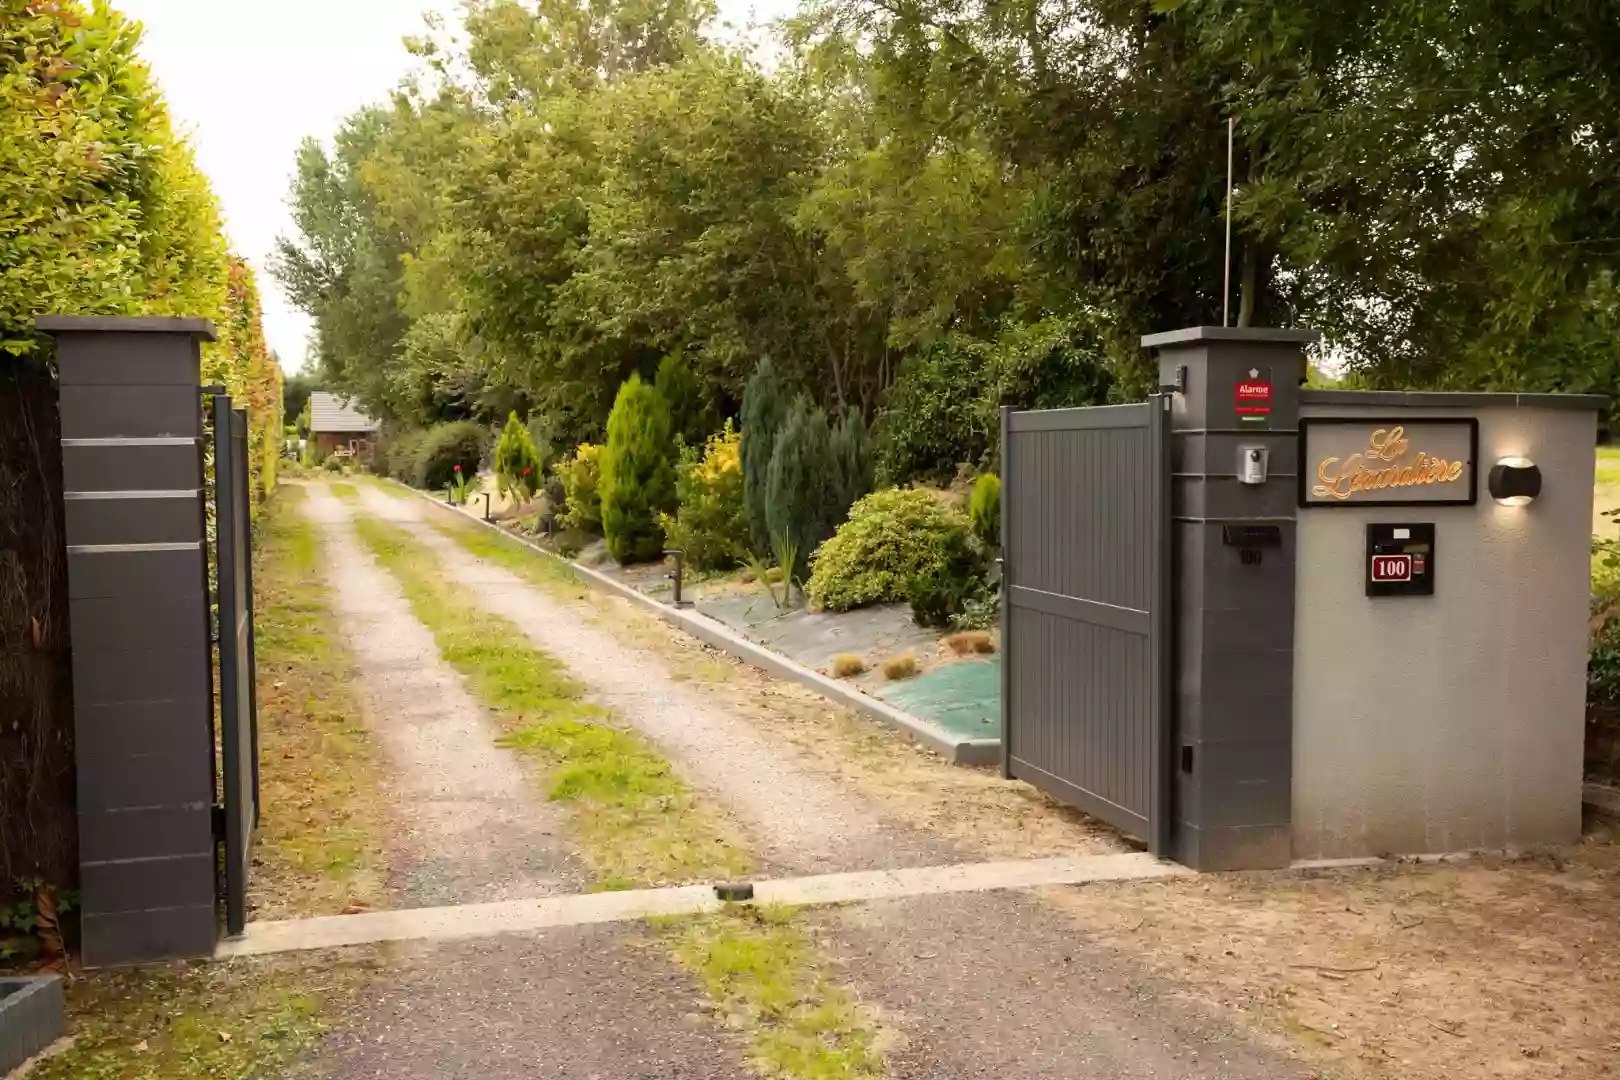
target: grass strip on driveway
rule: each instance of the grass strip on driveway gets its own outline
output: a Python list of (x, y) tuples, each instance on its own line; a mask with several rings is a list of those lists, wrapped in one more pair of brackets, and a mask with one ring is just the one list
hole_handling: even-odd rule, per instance
[(613, 727), (603, 709), (584, 701), (584, 689), (556, 659), (528, 644), (522, 631), (503, 618), (477, 609), (446, 584), (434, 555), (395, 526), (363, 515), (356, 517), (356, 530), (376, 558), (399, 582), (416, 616), (433, 634), (443, 658), (467, 679), (471, 690), (498, 715), (505, 733), (501, 742), (545, 763), (547, 796), (572, 808), (582, 849), (602, 889), (627, 888), (705, 881), (745, 873), (753, 865), (750, 855), (728, 835), (719, 816), (703, 807), (670, 765), (641, 735)]
[(765, 1076), (798, 1080), (875, 1080), (885, 1075), (876, 1026), (849, 991), (837, 984), (828, 965), (801, 928), (805, 918), (782, 907), (737, 906), (715, 916), (655, 920), (656, 926), (675, 958), (697, 978), (729, 1024), (753, 1031), (752, 1064)]

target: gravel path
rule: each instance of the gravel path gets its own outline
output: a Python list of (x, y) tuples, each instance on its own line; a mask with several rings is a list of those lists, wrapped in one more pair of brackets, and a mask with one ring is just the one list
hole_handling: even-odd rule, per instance
[(838, 958), (843, 978), (905, 1031), (908, 1040), (889, 1059), (890, 1080), (1301, 1080), (1318, 1075), (1279, 1053), (1255, 1045), (1187, 1002), (1126, 957), (1090, 942), (1073, 920), (1026, 893), (1002, 892), (914, 898), (846, 906), (826, 915), (827, 943)]
[(506, 937), (439, 948), (417, 946), (395, 967), (396, 977), (375, 992), (361, 1016), (339, 1023), (344, 1032), (331, 1040), (324, 1075), (334, 1080), (741, 1080), (748, 1077), (738, 1036), (719, 1031), (702, 1011), (701, 994), (657, 952), (625, 943), (622, 930), (590, 926), (533, 937)]
[(431, 633), (416, 620), (393, 578), (375, 564), (352, 531), (349, 508), (321, 486), (312, 486), (305, 507), (322, 532), (327, 576), (346, 639), (361, 671), (363, 704), (385, 752), (403, 853), (395, 884), (413, 907), (526, 898), (579, 890), (586, 876), (559, 835), (563, 824), (556, 808), (536, 798), (515, 756), (495, 745), (496, 734), (482, 707), (466, 692), (458, 675), (441, 659)]
[(763, 849), (761, 854), (770, 866), (801, 873), (927, 865), (954, 861), (948, 847), (883, 817), (874, 807), (787, 749), (767, 742), (753, 726), (704, 695), (702, 688), (676, 681), (658, 658), (616, 639), (608, 630), (587, 624), (573, 608), (500, 566), (475, 558), (427, 524), (422, 515), (431, 510), (418, 500), (397, 499), (367, 487), (363, 495), (365, 511), (398, 524), (439, 555), (447, 573), (482, 607), (507, 619), (590, 687), (592, 698), (656, 742), (689, 780), (740, 815)]
[[(700, 992), (661, 955), (633, 943), (623, 927), (578, 927), (546, 933), (440, 945), (410, 943), (389, 951), (390, 965), (352, 1015), (333, 1018), (336, 1031), (318, 1056), (319, 1075), (341, 1080), (731, 1080), (747, 1076), (739, 1037), (693, 1018)], [(512, 754), (495, 746), (495, 728), (438, 653), (430, 632), (416, 619), (393, 578), (373, 561), (352, 529), (350, 510), (323, 486), (312, 485), (304, 507), (321, 530), (334, 605), (362, 675), (361, 697), (384, 754), (400, 836), (396, 888), (411, 906), (530, 897), (583, 890), (588, 876), (563, 836), (559, 810), (539, 798)]]

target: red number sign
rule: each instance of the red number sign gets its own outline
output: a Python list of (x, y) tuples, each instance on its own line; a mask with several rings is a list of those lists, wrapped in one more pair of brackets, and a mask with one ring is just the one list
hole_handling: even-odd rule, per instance
[(1267, 416), (1271, 410), (1272, 388), (1270, 382), (1258, 379), (1249, 379), (1238, 382), (1235, 389), (1235, 410), (1237, 414), (1248, 416)]
[(1413, 556), (1405, 554), (1372, 556), (1371, 577), (1374, 582), (1404, 582), (1412, 580), (1413, 568)]

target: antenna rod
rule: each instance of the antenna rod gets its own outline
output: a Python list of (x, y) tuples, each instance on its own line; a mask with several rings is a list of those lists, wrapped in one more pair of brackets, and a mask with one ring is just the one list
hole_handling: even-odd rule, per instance
[(1235, 115), (1228, 120), (1227, 187), (1226, 198), (1225, 253), (1223, 265), (1223, 327), (1229, 326), (1230, 288), (1230, 279), (1232, 252), (1232, 210), (1233, 188), (1233, 154), (1235, 123)]

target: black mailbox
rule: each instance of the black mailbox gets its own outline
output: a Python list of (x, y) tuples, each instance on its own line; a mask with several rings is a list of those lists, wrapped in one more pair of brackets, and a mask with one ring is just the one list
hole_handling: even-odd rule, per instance
[(1368, 597), (1410, 595), (1433, 595), (1435, 568), (1435, 526), (1430, 523), (1384, 524), (1372, 523), (1367, 526), (1365, 572), (1365, 593)]

